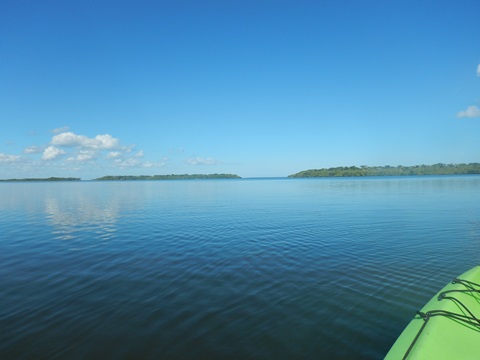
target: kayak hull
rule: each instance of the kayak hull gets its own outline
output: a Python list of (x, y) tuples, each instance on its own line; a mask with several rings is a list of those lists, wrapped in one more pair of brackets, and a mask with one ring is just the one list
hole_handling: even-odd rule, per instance
[(417, 359), (480, 359), (480, 315), (480, 277), (480, 266), (476, 266), (458, 277), (457, 279), (448, 284), (433, 297), (420, 311), (406, 327), (385, 357), (386, 360), (399, 359), (406, 359), (410, 360)]

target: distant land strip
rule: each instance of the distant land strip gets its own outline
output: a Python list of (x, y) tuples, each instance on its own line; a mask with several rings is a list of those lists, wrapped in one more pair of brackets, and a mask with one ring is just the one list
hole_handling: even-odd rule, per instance
[(0, 181), (5, 182), (35, 182), (56, 181), (78, 181), (82, 180), (80, 178), (66, 177), (51, 177), (47, 178), (31, 178), (11, 179), (6, 179), (4, 180), (0, 179)]
[[(178, 174), (180, 175), (173, 174), (168, 175), (143, 175), (135, 176), (131, 175), (109, 176), (105, 176), (98, 178), (92, 180), (97, 181), (124, 181), (147, 180), (180, 180), (184, 179), (188, 180), (203, 179), (241, 179), (240, 176), (233, 174)], [(47, 178), (30, 178), (8, 179), (0, 179), (0, 182), (37, 182), (60, 181), (81, 181), (81, 178), (65, 177), (51, 177)]]
[(233, 174), (182, 174), (178, 175), (172, 174), (170, 175), (150, 175), (128, 176), (129, 175), (121, 176), (104, 176), (99, 178), (93, 179), (99, 181), (119, 181), (142, 180), (179, 180), (186, 179), (190, 180), (201, 179), (240, 179), (241, 177), (237, 175)]
[(337, 167), (306, 170), (287, 176), (291, 178), (330, 177), (353, 177), (376, 176), (404, 176), (427, 175), (455, 175), (480, 174), (480, 163), (458, 164), (445, 164), (440, 163), (432, 165), (398, 166), (380, 166), (370, 167), (365, 165), (358, 167), (354, 166), (346, 167)]

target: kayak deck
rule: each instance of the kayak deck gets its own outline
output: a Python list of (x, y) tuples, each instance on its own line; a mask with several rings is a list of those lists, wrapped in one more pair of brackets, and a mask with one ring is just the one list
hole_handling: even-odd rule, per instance
[(407, 326), (385, 357), (386, 360), (398, 359), (480, 359), (480, 266), (476, 266), (449, 283), (428, 302)]

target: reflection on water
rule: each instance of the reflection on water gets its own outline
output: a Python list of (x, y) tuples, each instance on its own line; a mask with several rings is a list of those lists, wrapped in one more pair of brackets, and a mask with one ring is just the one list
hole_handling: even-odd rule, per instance
[(119, 215), (119, 206), (118, 201), (112, 200), (105, 204), (95, 204), (95, 198), (91, 195), (85, 195), (75, 199), (70, 199), (60, 202), (58, 198), (50, 197), (45, 199), (45, 212), (48, 223), (55, 229), (52, 232), (57, 239), (67, 240), (71, 240), (75, 239), (77, 233), (86, 231), (94, 233), (95, 238), (99, 241), (107, 240), (112, 237), (116, 229), (116, 225)]
[[(102, 183), (16, 183), (0, 184), (0, 213), (4, 215), (4, 221), (8, 220), (13, 223), (18, 221), (18, 216), (26, 217), (27, 224), (38, 226), (43, 223), (51, 227), (51, 239), (69, 240), (70, 249), (77, 250), (99, 246), (105, 241), (113, 238), (118, 228), (118, 222), (122, 212), (134, 211), (143, 205), (142, 198), (133, 192), (128, 190), (128, 184)], [(17, 236), (10, 238), (19, 240), (23, 237), (31, 237), (35, 235), (28, 232), (28, 227), (14, 229)]]

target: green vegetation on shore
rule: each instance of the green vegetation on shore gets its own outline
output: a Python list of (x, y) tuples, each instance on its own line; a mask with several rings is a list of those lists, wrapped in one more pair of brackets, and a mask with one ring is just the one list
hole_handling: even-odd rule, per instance
[(5, 182), (35, 182), (56, 181), (78, 181), (82, 180), (80, 178), (66, 177), (50, 177), (48, 178), (28, 178), (14, 179), (10, 179), (0, 180), (0, 181)]
[(201, 179), (240, 179), (239, 175), (231, 174), (184, 174), (176, 175), (173, 174), (169, 175), (150, 175), (128, 176), (104, 176), (93, 180), (104, 181), (113, 181), (117, 180), (121, 181), (130, 180), (182, 180), (186, 179), (190, 180)]
[(355, 167), (357, 166), (327, 168), (306, 170), (287, 176), (290, 178), (327, 177), (352, 177), (375, 176), (403, 176), (426, 175), (453, 175), (476, 174), (480, 174), (480, 163), (458, 164), (445, 164), (440, 163), (432, 165), (398, 166), (381, 166), (371, 167), (367, 166)]
[[(439, 163), (434, 165), (396, 166), (368, 166), (364, 165), (359, 167), (354, 166), (346, 167), (337, 167), (305, 170), (288, 176), (290, 178), (332, 177), (354, 177), (377, 176), (407, 176), (430, 175), (457, 175), (480, 174), (480, 163), (458, 164), (447, 164)], [(213, 179), (241, 179), (241, 177), (235, 174), (218, 174), (181, 174), (159, 175), (113, 175), (100, 177), (92, 180), (99, 181), (117, 181), (160, 180), (190, 180)], [(64, 181), (81, 181), (81, 178), (67, 177), (51, 177), (47, 178), (30, 178), (8, 179), (0, 179), (0, 182), (41, 182)]]

